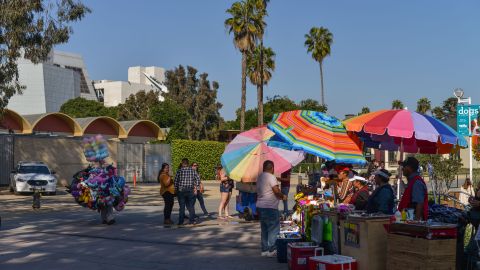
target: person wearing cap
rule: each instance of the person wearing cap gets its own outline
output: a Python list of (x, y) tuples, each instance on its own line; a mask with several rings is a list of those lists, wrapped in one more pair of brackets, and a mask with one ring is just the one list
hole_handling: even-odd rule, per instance
[(356, 175), (355, 176), (349, 179), (349, 181), (353, 183), (353, 187), (355, 188), (355, 191), (351, 197), (348, 203), (353, 205), (355, 206), (355, 210), (365, 210), (367, 205), (367, 203), (369, 196), (369, 192), (367, 184), (367, 180), (363, 177)]
[(405, 161), (402, 162), (403, 170), (403, 175), (407, 177), (408, 182), (406, 190), (404, 192), (398, 207), (399, 211), (410, 208), (414, 209), (415, 216), (415, 220), (427, 220), (428, 216), (428, 198), (427, 187), (423, 179), (419, 173), (419, 162), (416, 158), (412, 157), (408, 157)]
[(389, 215), (393, 215), (394, 211), (395, 203), (394, 201), (395, 197), (394, 192), (389, 182), (391, 175), (388, 171), (384, 169), (380, 169), (372, 173), (374, 176), (374, 180), (377, 186), (369, 198), (366, 207), (367, 213), (381, 213)]

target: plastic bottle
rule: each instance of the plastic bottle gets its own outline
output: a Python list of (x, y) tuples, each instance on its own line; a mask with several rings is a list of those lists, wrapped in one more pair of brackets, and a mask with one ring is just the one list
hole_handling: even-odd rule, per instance
[(405, 209), (403, 209), (401, 213), (401, 219), (402, 221), (406, 221), (407, 219), (407, 213)]
[(401, 222), (402, 218), (402, 213), (401, 215), (400, 211), (397, 210), (395, 213), (395, 220), (397, 223)]

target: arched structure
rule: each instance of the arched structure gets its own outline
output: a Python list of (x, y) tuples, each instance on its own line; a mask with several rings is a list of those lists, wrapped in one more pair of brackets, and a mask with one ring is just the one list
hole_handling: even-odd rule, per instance
[(75, 136), (82, 136), (82, 129), (78, 123), (74, 119), (67, 115), (62, 113), (54, 112), (55, 113), (50, 113), (30, 115), (26, 115), (22, 116), (30, 123), (30, 129), (25, 132), (26, 133), (42, 132), (49, 133), (56, 133), (69, 134)]
[(22, 134), (28, 133), (31, 128), (30, 124), (27, 119), (26, 119), (19, 114), (14, 111), (7, 109), (5, 109), (3, 115), (4, 116), (0, 116), (0, 129), (5, 129), (11, 131)]
[(155, 138), (158, 140), (164, 140), (166, 136), (158, 125), (152, 121), (146, 120), (135, 120), (133, 121), (121, 121), (120, 123), (127, 132), (127, 137), (136, 137)]
[(83, 131), (81, 135), (90, 134), (99, 134), (117, 137), (121, 139), (127, 137), (127, 132), (120, 123), (116, 120), (110, 117), (104, 116), (99, 117), (77, 118), (74, 120), (81, 126)]

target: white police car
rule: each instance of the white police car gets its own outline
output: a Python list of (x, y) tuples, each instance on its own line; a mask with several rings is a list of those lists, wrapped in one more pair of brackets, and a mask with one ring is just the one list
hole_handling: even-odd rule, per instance
[(43, 192), (53, 195), (57, 194), (56, 193), (57, 179), (54, 174), (56, 173), (50, 170), (47, 165), (42, 162), (30, 162), (22, 161), (24, 162), (19, 162), (15, 170), (11, 172), (10, 181), (10, 191), (17, 194), (22, 193), (30, 193), (34, 191), (34, 189), (39, 189)]

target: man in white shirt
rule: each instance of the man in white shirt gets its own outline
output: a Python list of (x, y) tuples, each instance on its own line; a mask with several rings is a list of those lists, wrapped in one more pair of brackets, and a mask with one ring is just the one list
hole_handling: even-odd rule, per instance
[(280, 228), (280, 223), (278, 205), (280, 200), (287, 200), (288, 197), (281, 192), (278, 184), (277, 179), (274, 175), (274, 164), (272, 161), (268, 160), (263, 163), (263, 173), (258, 176), (256, 187), (257, 185), (257, 200), (256, 204), (258, 213), (259, 213), (261, 226), (261, 256), (276, 257), (277, 253), (275, 244)]

